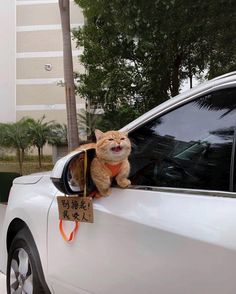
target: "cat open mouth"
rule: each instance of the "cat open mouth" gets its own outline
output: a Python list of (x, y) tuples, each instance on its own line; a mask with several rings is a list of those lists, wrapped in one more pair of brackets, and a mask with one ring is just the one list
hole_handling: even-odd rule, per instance
[(115, 146), (117, 147), (112, 147), (111, 149), (112, 151), (117, 153), (121, 151), (122, 149), (122, 147), (120, 146)]

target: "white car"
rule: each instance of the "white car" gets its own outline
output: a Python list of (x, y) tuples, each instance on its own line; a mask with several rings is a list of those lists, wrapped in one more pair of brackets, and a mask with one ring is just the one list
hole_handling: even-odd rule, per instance
[[(73, 191), (68, 182), (68, 166), (70, 161), (81, 154), (74, 152), (59, 161), (52, 172), (19, 177), (14, 180), (8, 201), (0, 205), (0, 270), (7, 275), (7, 283), (8, 293), (16, 293), (101, 294), (235, 294), (236, 288), (236, 178), (235, 174), (236, 122), (236, 71), (209, 81), (158, 106), (125, 127), (132, 142), (132, 152), (130, 158), (132, 187), (124, 189), (114, 186), (109, 197), (94, 200), (94, 223), (81, 223), (72, 243), (65, 242), (60, 234), (57, 201), (57, 196)], [(74, 222), (65, 222), (66, 233), (71, 232)]]

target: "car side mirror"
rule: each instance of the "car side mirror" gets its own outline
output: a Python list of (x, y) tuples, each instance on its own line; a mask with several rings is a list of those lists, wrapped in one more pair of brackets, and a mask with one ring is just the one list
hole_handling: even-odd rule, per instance
[(91, 186), (91, 178), (89, 172), (90, 167), (90, 163), (95, 154), (95, 149), (89, 149), (87, 150), (75, 151), (70, 153), (57, 161), (52, 171), (51, 175), (51, 179), (55, 187), (64, 194), (69, 195), (78, 194), (82, 194), (86, 185), (87, 192), (89, 190), (89, 186)]

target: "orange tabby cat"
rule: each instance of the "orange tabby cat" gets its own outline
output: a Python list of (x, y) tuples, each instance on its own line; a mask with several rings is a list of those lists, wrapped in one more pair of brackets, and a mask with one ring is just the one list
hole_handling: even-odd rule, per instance
[[(96, 155), (92, 161), (90, 169), (92, 179), (98, 190), (101, 196), (108, 196), (111, 192), (111, 182), (112, 178), (115, 178), (118, 185), (123, 188), (128, 187), (131, 183), (128, 177), (130, 171), (130, 167), (128, 157), (131, 151), (131, 144), (128, 138), (126, 133), (121, 132), (117, 131), (109, 131), (104, 133), (99, 130), (95, 130), (95, 134), (97, 142), (83, 145), (82, 145), (76, 150), (81, 150), (85, 148), (96, 148)], [(76, 173), (72, 172), (72, 178)]]

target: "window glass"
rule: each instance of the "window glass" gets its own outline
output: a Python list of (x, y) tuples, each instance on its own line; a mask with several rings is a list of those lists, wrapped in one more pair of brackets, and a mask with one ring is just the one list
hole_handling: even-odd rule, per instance
[(156, 118), (132, 132), (130, 138), (132, 142), (133, 150), (130, 157), (131, 169), (131, 180), (134, 185), (156, 186), (200, 189), (213, 190), (229, 190), (230, 166), (235, 124), (236, 94), (235, 89), (224, 89), (204, 96), (171, 111), (160, 117)]

